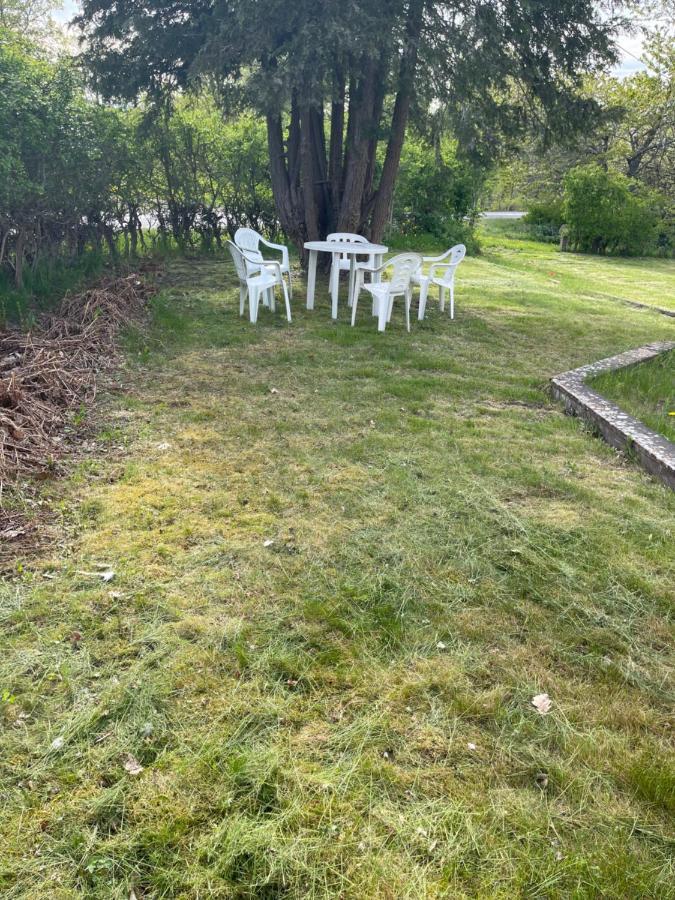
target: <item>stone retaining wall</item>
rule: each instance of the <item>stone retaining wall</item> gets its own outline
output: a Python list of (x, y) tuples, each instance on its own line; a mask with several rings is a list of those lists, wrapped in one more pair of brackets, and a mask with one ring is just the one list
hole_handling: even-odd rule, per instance
[(651, 359), (666, 351), (675, 349), (675, 342), (658, 342), (569, 371), (555, 377), (551, 381), (553, 397), (565, 403), (566, 412), (581, 417), (593, 426), (612, 447), (634, 454), (647, 471), (675, 491), (675, 445), (659, 434), (653, 431), (587, 386), (586, 380), (602, 373), (634, 365)]

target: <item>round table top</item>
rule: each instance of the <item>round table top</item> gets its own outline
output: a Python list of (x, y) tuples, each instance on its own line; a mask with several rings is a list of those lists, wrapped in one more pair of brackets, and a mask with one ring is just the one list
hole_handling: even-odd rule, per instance
[(361, 243), (342, 241), (309, 241), (304, 244), (305, 249), (312, 251), (317, 251), (337, 253), (352, 255), (371, 255), (369, 254), (382, 255), (388, 253), (388, 248), (384, 245), (368, 243)]

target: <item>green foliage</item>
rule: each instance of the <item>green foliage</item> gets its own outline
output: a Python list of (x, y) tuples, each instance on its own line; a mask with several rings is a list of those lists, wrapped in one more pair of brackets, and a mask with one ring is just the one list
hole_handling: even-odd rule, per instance
[(478, 169), (458, 157), (456, 143), (446, 138), (434, 148), (422, 138), (409, 134), (404, 146), (394, 200), (392, 231), (403, 237), (416, 237), (429, 235), (449, 246), (456, 243), (465, 243), (471, 249), (475, 249), (476, 243), (473, 231), (477, 211), (476, 206), (481, 184), (481, 176)]
[(534, 117), (550, 133), (568, 132), (596, 119), (596, 101), (579, 93), (580, 70), (595, 70), (615, 58), (611, 38), (617, 20), (591, 0), (490, 3), (474, 0), (461, 4), (423, 0), (371, 0), (367, 3), (264, 0), (231, 0), (226, 4), (202, 0), (190, 3), (188, 16), (184, 0), (84, 0), (80, 20), (87, 42), (86, 57), (98, 88), (107, 96), (132, 100), (144, 95), (157, 99), (213, 83), (230, 103), (244, 105), (265, 116), (272, 156), (271, 170), (278, 217), (287, 234), (301, 247), (306, 239), (320, 237), (331, 231), (359, 231), (379, 240), (390, 216), (403, 141), (411, 112), (420, 125), (432, 108), (440, 109), (462, 143), (466, 155), (485, 164), (504, 140), (515, 141)]
[(553, 242), (558, 241), (560, 229), (564, 222), (562, 201), (555, 199), (548, 202), (542, 202), (530, 204), (524, 223), (529, 227), (530, 234), (534, 239)]
[(39, 278), (38, 269), (49, 270), (57, 261), (78, 259), (87, 250), (99, 251), (104, 237), (113, 251), (111, 219), (114, 213), (112, 197), (116, 178), (121, 112), (101, 107), (86, 98), (78, 71), (68, 61), (50, 62), (40, 51), (9, 31), (0, 31), (0, 270), (11, 271), (18, 291), (23, 289), (24, 281)]
[(271, 189), (264, 123), (248, 113), (226, 124), (214, 101), (204, 94), (153, 107), (126, 109), (103, 106), (88, 96), (79, 71), (69, 59), (51, 59), (38, 47), (24, 40), (14, 31), (0, 29), (0, 320), (22, 318), (29, 297), (47, 300), (77, 283), (83, 273), (99, 266), (105, 257), (114, 261), (121, 255), (135, 256), (159, 245), (208, 249), (220, 244), (223, 231), (231, 235), (242, 224), (272, 233), (278, 230)]
[(571, 246), (578, 250), (597, 253), (610, 253), (624, 255), (638, 255), (653, 252), (656, 246), (658, 216), (650, 197), (643, 194), (624, 176), (606, 171), (599, 166), (591, 165), (575, 167), (564, 178), (564, 211), (565, 221), (568, 226)]
[(249, 226), (263, 232), (274, 233), (278, 228), (271, 188), (265, 131), (262, 121), (251, 114), (244, 114), (224, 124), (222, 114), (208, 94), (182, 98), (158, 111), (151, 109), (137, 127), (137, 138), (143, 163), (148, 171), (143, 206), (156, 222), (163, 242), (170, 236), (182, 247), (190, 246), (196, 240), (207, 250), (220, 243), (223, 231), (233, 236), (239, 226)]

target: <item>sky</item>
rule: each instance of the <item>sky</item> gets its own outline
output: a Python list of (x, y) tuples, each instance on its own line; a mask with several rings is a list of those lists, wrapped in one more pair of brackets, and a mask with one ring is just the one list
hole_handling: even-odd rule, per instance
[[(620, 77), (624, 77), (638, 71), (645, 69), (645, 65), (640, 60), (642, 49), (642, 38), (638, 35), (621, 34), (618, 41), (620, 47), (621, 56), (620, 63), (613, 69), (614, 73)], [(64, 0), (61, 10), (54, 16), (61, 22), (67, 22), (76, 14), (78, 7), (76, 0)]]

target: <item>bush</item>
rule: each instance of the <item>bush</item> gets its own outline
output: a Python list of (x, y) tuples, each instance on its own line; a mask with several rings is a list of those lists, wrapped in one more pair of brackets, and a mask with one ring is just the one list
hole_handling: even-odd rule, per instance
[(547, 202), (531, 203), (524, 219), (532, 238), (547, 242), (557, 242), (560, 229), (564, 221), (562, 200), (552, 200)]
[(569, 228), (570, 245), (573, 249), (596, 253), (610, 253), (622, 255), (642, 255), (657, 252), (659, 212), (654, 200), (654, 195), (622, 175), (606, 171), (595, 164), (575, 167), (565, 175), (563, 209), (565, 221)]
[(470, 164), (459, 159), (454, 142), (445, 139), (437, 150), (421, 138), (409, 136), (404, 147), (395, 194), (392, 227), (392, 243), (400, 242), (400, 238), (420, 238), (426, 234), (448, 246), (463, 242), (471, 252), (478, 247), (473, 231), (477, 212), (477, 201), (483, 179)]

